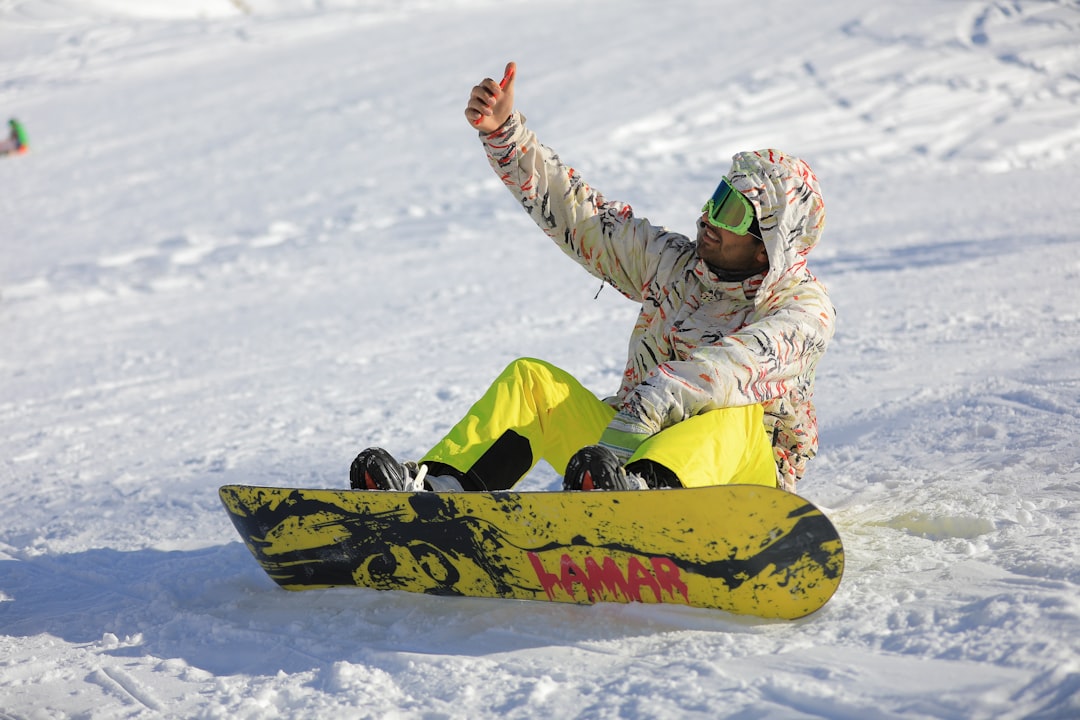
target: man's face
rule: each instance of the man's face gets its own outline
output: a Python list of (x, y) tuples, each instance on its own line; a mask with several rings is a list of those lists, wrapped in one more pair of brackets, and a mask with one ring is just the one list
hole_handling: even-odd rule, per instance
[(738, 235), (728, 230), (712, 226), (703, 213), (698, 222), (697, 245), (696, 252), (710, 267), (728, 273), (744, 273), (748, 276), (767, 270), (769, 264), (767, 252), (764, 243), (750, 234)]

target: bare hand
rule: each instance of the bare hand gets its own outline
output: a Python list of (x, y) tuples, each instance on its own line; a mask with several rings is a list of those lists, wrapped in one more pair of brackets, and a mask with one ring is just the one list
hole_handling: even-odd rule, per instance
[(516, 64), (510, 61), (506, 66), (502, 81), (497, 83), (492, 78), (486, 78), (478, 85), (473, 88), (465, 111), (465, 115), (470, 124), (481, 132), (490, 133), (503, 125), (513, 111), (514, 89), (516, 77)]

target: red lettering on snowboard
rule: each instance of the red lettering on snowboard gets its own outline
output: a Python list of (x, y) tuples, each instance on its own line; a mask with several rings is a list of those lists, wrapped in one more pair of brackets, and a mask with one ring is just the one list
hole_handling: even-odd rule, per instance
[(670, 558), (664, 557), (651, 557), (650, 561), (653, 572), (661, 588), (666, 591), (673, 597), (677, 591), (687, 603), (689, 602), (688, 587), (681, 579), (680, 570)]
[(549, 572), (545, 569), (539, 557), (534, 552), (529, 552), (528, 556), (537, 575), (537, 577), (549, 599), (554, 599), (554, 586), (560, 582), (559, 576)]
[[(624, 574), (611, 556), (603, 558), (602, 564), (598, 564), (591, 556), (586, 558), (586, 570), (590, 577), (597, 578), (601, 588), (605, 588), (610, 595), (630, 597), (629, 586)], [(592, 595), (588, 599), (593, 600)]]
[(657, 603), (680, 595), (684, 602), (689, 602), (688, 587), (681, 577), (681, 571), (671, 559), (664, 557), (648, 557), (648, 565), (638, 556), (630, 556), (622, 567), (612, 556), (606, 556), (598, 563), (591, 555), (585, 558), (584, 569), (568, 554), (562, 554), (558, 573), (551, 572), (544, 565), (539, 555), (529, 551), (528, 556), (543, 590), (550, 600), (554, 600), (556, 588), (560, 589), (573, 599), (578, 599), (579, 585), (589, 602), (594, 602), (605, 595), (624, 598), (641, 603), (644, 589), (650, 590)]

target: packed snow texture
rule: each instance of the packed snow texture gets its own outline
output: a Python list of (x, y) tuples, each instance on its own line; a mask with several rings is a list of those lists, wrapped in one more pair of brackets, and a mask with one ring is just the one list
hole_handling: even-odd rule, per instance
[[(0, 526), (0, 718), (530, 718), (1067, 718), (1080, 716), (1080, 365), (1080, 266), (1076, 220), (1080, 172), (1080, 8), (1074, 0), (870, 3), (601, 0), (0, 0), (0, 115), (24, 121), (32, 152), (0, 159), (0, 474), (6, 511)], [(357, 450), (379, 444), (408, 459), (428, 449), (512, 358), (536, 355), (569, 370), (602, 396), (617, 388), (635, 307), (584, 274), (533, 226), (490, 170), (462, 111), (472, 85), (518, 61), (517, 103), (536, 132), (595, 187), (669, 228), (688, 232), (735, 151), (775, 146), (807, 159), (820, 177), (830, 221), (811, 263), (838, 306), (838, 331), (816, 378), (822, 449), (798, 490), (828, 511), (847, 542), (846, 578), (826, 608), (799, 622), (765, 621), (676, 606), (555, 604), (447, 598), (350, 589), (287, 593), (268, 579), (239, 540), (216, 496), (222, 483), (342, 487)], [(558, 488), (555, 471), (542, 465), (524, 483), (531, 490)]]

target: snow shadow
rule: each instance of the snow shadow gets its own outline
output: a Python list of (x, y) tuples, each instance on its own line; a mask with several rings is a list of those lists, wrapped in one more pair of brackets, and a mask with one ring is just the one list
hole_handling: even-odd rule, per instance
[[(1017, 253), (1016, 238), (1011, 236), (992, 238), (946, 240), (896, 247), (864, 248), (827, 257), (815, 255), (810, 262), (811, 269), (825, 278), (850, 273), (892, 273), (909, 269), (936, 268), (968, 263), (973, 261), (1013, 255)], [(1033, 236), (1025, 240), (1026, 251), (1036, 252), (1040, 249), (1075, 243), (1075, 238), (1064, 236)]]
[(46, 634), (91, 651), (118, 657), (177, 659), (216, 675), (249, 674), (266, 676), (325, 668), (339, 662), (370, 665), (395, 673), (411, 653), (433, 656), (483, 656), (551, 646), (585, 646), (691, 628), (750, 633), (768, 622), (678, 606), (604, 604), (595, 606), (531, 603), (523, 613), (521, 601), (438, 597), (352, 588), (287, 592), (267, 578), (241, 542), (191, 551), (93, 549), (77, 553), (0, 560), (0, 627), (5, 635), (31, 637)]

